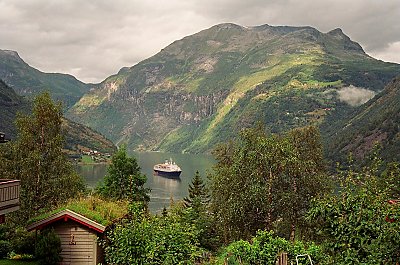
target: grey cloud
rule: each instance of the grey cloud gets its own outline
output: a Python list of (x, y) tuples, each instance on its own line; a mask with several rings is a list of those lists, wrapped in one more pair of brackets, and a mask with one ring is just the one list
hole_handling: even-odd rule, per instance
[(351, 106), (359, 106), (365, 103), (369, 100), (373, 98), (375, 96), (375, 92), (364, 88), (356, 87), (352, 85), (349, 85), (351, 86), (341, 88), (337, 91), (340, 101), (342, 101), (350, 105)]
[(121, 67), (133, 65), (157, 52), (175, 40), (222, 22), (231, 22), (246, 26), (265, 24), (278, 25), (311, 25), (325, 32), (340, 26), (353, 40), (360, 42), (369, 53), (383, 56), (385, 60), (398, 60), (394, 53), (393, 43), (400, 42), (400, 24), (397, 19), (400, 12), (400, 2), (396, 0), (330, 0), (326, 1), (312, 0), (193, 0), (189, 1), (181, 0), (84, 0), (0, 0), (0, 49), (17, 50), (26, 62), (43, 71), (54, 72), (58, 71), (74, 74), (84, 81), (101, 81), (109, 75), (116, 73)]

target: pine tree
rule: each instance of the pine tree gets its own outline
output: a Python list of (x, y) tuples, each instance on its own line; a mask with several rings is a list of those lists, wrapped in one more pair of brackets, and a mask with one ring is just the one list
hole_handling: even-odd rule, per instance
[(209, 201), (210, 199), (207, 188), (200, 175), (198, 171), (196, 171), (195, 176), (192, 181), (189, 185), (188, 191), (189, 193), (188, 197), (184, 197), (184, 203), (185, 207), (189, 207), (196, 208), (206, 205)]

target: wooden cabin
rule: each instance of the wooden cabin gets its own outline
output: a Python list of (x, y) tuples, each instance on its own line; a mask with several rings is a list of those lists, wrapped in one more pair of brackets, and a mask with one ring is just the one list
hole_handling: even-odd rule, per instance
[(91, 220), (79, 214), (67, 209), (32, 224), (27, 227), (27, 231), (37, 230), (41, 230), (45, 228), (53, 228), (56, 234), (60, 237), (62, 250), (61, 255), (62, 258), (61, 265), (96, 265), (103, 262), (103, 252), (98, 243), (98, 238), (101, 238), (104, 232), (106, 227)]

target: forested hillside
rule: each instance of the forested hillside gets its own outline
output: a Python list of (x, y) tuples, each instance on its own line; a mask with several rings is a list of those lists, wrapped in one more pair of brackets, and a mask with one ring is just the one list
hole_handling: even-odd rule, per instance
[(372, 151), (375, 145), (379, 144), (378, 151), (383, 159), (388, 162), (393, 161), (400, 161), (400, 126), (400, 77), (397, 77), (388, 84), (383, 91), (367, 103), (350, 113), (335, 122), (329, 122), (331, 119), (322, 126), (322, 130), (326, 144), (326, 156), (332, 160), (345, 160), (346, 156), (351, 152), (356, 159), (362, 159)]
[[(117, 74), (108, 78), (87, 94), (68, 112), (68, 117), (96, 129), (117, 143), (127, 143), (130, 147), (141, 150), (162, 150), (197, 153), (210, 151), (215, 144), (231, 138), (242, 128), (251, 126), (258, 121), (264, 122), (270, 132), (286, 131), (291, 128), (322, 122), (327, 115), (338, 110), (350, 110), (366, 101), (383, 89), (384, 85), (400, 72), (400, 65), (376, 60), (365, 53), (360, 45), (352, 40), (339, 29), (323, 33), (312, 27), (269, 26), (245, 27), (233, 24), (220, 24), (174, 42), (155, 55), (130, 68), (124, 68)], [(355, 100), (348, 97), (346, 93), (348, 89), (356, 91), (359, 96)]]

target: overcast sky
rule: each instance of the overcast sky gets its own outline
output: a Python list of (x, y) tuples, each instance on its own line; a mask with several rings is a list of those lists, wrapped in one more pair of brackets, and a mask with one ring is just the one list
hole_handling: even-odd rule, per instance
[(400, 0), (106, 0), (0, 0), (0, 49), (16, 50), (28, 64), (45, 72), (55, 72), (70, 73), (85, 82), (99, 82), (125, 66), (131, 66), (156, 53), (173, 41), (223, 22), (231, 22), (244, 26), (252, 26), (266, 24), (275, 25), (312, 26), (324, 32), (340, 27), (353, 40), (359, 42), (367, 53), (382, 60), (400, 63)]

